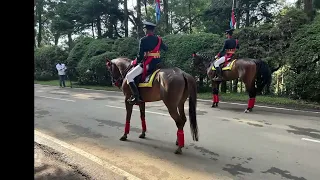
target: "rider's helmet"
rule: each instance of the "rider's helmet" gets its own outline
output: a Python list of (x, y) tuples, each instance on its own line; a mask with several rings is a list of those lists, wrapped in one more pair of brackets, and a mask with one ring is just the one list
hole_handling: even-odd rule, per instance
[(146, 21), (143, 22), (144, 27), (142, 28), (146, 28), (148, 30), (154, 30), (156, 26), (156, 24)]
[(225, 33), (230, 35), (231, 36), (232, 36), (234, 29), (229, 29), (225, 31)]

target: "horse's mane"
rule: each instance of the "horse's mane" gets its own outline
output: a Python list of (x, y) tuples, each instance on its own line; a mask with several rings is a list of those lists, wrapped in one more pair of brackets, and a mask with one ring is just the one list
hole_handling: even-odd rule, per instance
[(197, 52), (196, 55), (198, 56), (202, 59), (208, 62), (212, 62), (210, 61), (215, 60), (214, 56), (212, 52), (207, 52), (201, 53)]
[(118, 57), (116, 58), (111, 60), (112, 63), (119, 63), (123, 60), (127, 62), (131, 62), (132, 60), (126, 57)]
[(111, 63), (115, 64), (119, 69), (121, 73), (122, 72), (126, 70), (130, 65), (132, 60), (128, 58), (124, 57), (117, 57), (119, 58), (112, 59), (111, 62)]

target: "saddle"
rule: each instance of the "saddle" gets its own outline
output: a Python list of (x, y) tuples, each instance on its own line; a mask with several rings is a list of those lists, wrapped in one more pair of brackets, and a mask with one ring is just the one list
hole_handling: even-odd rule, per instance
[(147, 72), (146, 76), (144, 80), (142, 80), (142, 74), (141, 74), (134, 78), (134, 81), (138, 88), (139, 87), (152, 87), (152, 83), (154, 79), (155, 74), (162, 68), (164, 67), (162, 62), (160, 63), (158, 63), (154, 69), (149, 69)]

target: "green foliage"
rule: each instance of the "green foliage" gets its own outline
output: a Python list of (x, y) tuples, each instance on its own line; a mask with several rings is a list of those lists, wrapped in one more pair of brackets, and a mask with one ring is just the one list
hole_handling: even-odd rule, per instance
[(67, 57), (67, 53), (60, 48), (56, 46), (50, 46), (48, 47), (43, 47), (35, 49), (34, 57), (35, 65), (35, 79), (44, 79), (48, 80), (53, 79), (57, 77), (57, 71), (55, 67), (58, 61), (65, 62), (65, 61)]
[(78, 80), (79, 84), (94, 85), (109, 85), (111, 84), (111, 80), (109, 74), (108, 74), (106, 69), (105, 62), (106, 58), (111, 59), (119, 57), (117, 52), (105, 52), (105, 53), (86, 59), (82, 59), (79, 63), (77, 69), (80, 75), (79, 74)]
[(112, 46), (114, 42), (113, 40), (106, 38), (102, 39), (97, 39), (91, 42), (90, 43), (87, 48), (87, 50), (82, 59), (88, 59), (88, 58), (102, 54), (108, 51), (112, 51)]
[(119, 54), (119, 56), (123, 56), (127, 57), (131, 59), (134, 59), (136, 57), (138, 50), (139, 42), (136, 38), (130, 37), (126, 38), (122, 38), (118, 39), (114, 42), (113, 49), (114, 52), (118, 52)]
[(218, 35), (206, 33), (198, 33), (200, 34), (180, 35), (169, 35), (164, 37), (163, 40), (167, 45), (169, 47), (167, 52), (162, 52), (162, 56), (166, 66), (173, 67), (178, 67), (185, 70), (187, 72), (191, 72), (190, 65), (191, 63), (192, 53), (197, 52), (203, 52), (212, 51), (216, 53), (220, 50), (223, 45), (223, 41)]
[(296, 98), (303, 99), (311, 100), (320, 102), (320, 94), (319, 90), (320, 86), (320, 48), (320, 16), (317, 16), (312, 24), (305, 25), (303, 28), (299, 29), (295, 35), (290, 47), (287, 52), (288, 56), (288, 62), (290, 65), (291, 72), (287, 74), (288, 81), (286, 81), (287, 86), (292, 92), (292, 96)]
[(85, 37), (77, 40), (75, 45), (71, 51), (70, 51), (66, 64), (68, 68), (68, 70), (72, 78), (73, 79), (77, 77), (79, 73), (76, 70), (76, 68), (78, 64), (87, 51), (88, 50), (88, 46), (94, 39), (89, 37)]

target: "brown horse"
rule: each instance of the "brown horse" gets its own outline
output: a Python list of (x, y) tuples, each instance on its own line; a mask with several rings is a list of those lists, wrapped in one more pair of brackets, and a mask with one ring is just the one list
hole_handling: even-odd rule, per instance
[[(179, 148), (174, 152), (177, 154), (181, 154), (182, 152), (181, 148), (184, 147), (184, 133), (183, 129), (186, 121), (187, 120), (184, 109), (184, 104), (188, 97), (189, 99), (189, 114), (191, 133), (194, 141), (198, 141), (198, 128), (196, 115), (197, 92), (195, 79), (190, 75), (178, 68), (167, 68), (163, 69), (159, 69), (150, 74), (146, 79), (149, 77), (149, 85), (141, 84), (144, 82), (139, 82), (139, 89), (141, 97), (144, 103), (139, 104), (142, 127), (142, 132), (138, 138), (145, 138), (146, 127), (145, 118), (145, 102), (153, 102), (162, 100), (168, 109), (170, 115), (174, 120), (178, 129), (177, 132), (177, 137), (176, 144)], [(125, 79), (126, 75), (133, 67), (130, 60), (126, 58), (118, 58), (110, 60), (106, 60), (107, 68), (111, 75), (113, 84), (122, 89), (125, 97), (126, 117), (126, 122), (124, 134), (119, 140), (125, 141), (130, 128), (130, 121), (132, 113), (133, 105), (127, 102), (132, 93)]]
[(194, 67), (201, 72), (206, 73), (212, 82), (212, 86), (213, 100), (212, 107), (218, 107), (219, 99), (218, 93), (219, 91), (219, 85), (223, 80), (226, 81), (233, 80), (239, 78), (242, 80), (245, 85), (247, 91), (249, 95), (248, 106), (245, 110), (245, 113), (252, 111), (255, 103), (256, 95), (261, 93), (263, 89), (266, 85), (271, 83), (272, 78), (271, 77), (271, 72), (267, 63), (261, 60), (257, 59), (244, 58), (236, 59), (232, 59), (227, 62), (220, 65), (222, 68), (222, 79), (218, 80), (215, 79), (215, 69), (213, 65), (214, 57), (208, 54), (194, 53), (193, 56), (193, 63)]

